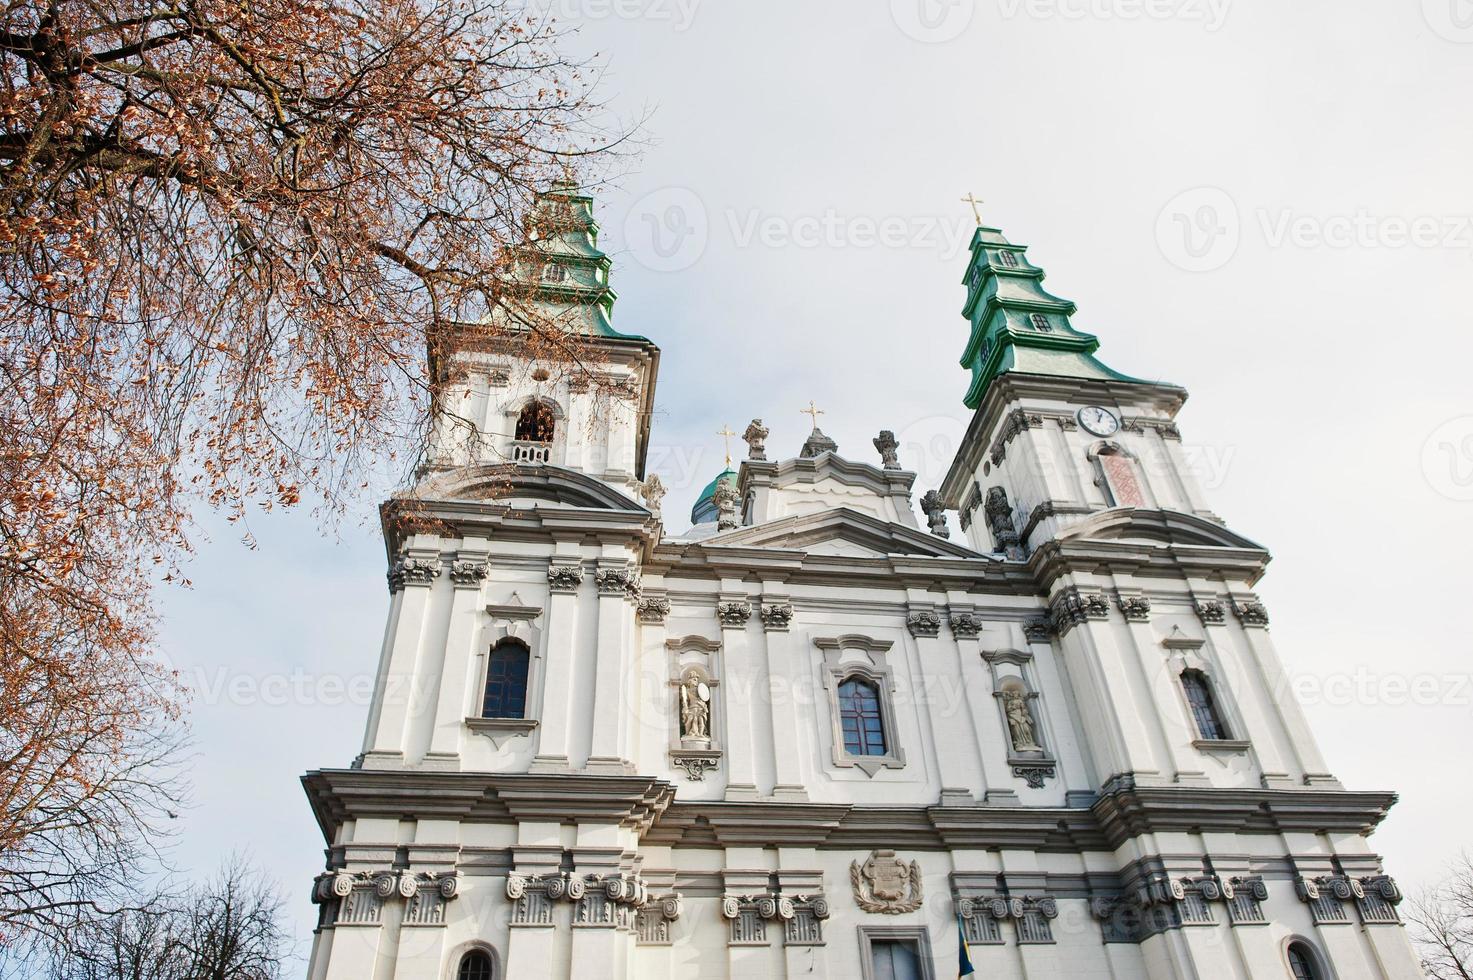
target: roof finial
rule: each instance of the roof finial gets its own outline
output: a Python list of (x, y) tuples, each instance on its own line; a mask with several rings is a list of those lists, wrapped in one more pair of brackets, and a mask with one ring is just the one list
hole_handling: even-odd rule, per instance
[(730, 438), (737, 434), (730, 429), (729, 425), (723, 424), (723, 428), (716, 433), (719, 436), (723, 437), (725, 449), (725, 466), (728, 471), (731, 467), (732, 458), (730, 452)]
[(967, 196), (961, 199), (964, 203), (970, 203), (972, 208), (977, 225), (982, 227), (982, 219), (980, 213), (979, 205), (985, 201), (976, 198), (974, 193), (969, 192)]
[(818, 409), (814, 401), (811, 400), (808, 408), (800, 410), (800, 414), (809, 414), (812, 418), (813, 430), (818, 430), (817, 417), (822, 414), (826, 414), (824, 410)]

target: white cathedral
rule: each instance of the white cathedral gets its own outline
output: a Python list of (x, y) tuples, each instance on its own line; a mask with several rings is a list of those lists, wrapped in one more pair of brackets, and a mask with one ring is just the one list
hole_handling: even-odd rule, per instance
[(1263, 605), (1252, 591), (1270, 555), (1211, 511), (1188, 467), (1175, 418), (1187, 392), (1120, 374), (1095, 359), (1096, 338), (1073, 327), (1074, 305), (1043, 290), (1043, 272), (994, 228), (977, 228), (965, 277), (971, 425), (943, 483), (920, 497), (888, 431), (867, 452), (845, 455), (816, 425), (796, 455), (781, 459), (760, 419), (747, 428), (748, 457), (703, 492), (687, 529), (661, 512), (662, 487), (645, 469), (660, 348), (614, 329), (609, 274), (589, 196), (559, 185), (538, 203), (539, 239), (524, 257), (539, 301), (582, 334), (583, 366), (539, 363), (515, 329), (491, 341), (471, 331), (435, 365), (449, 395), (417, 485), (382, 507), (391, 605), (361, 754), (349, 767), (311, 772), (303, 780), (326, 843), (311, 980), (642, 980), (649, 978), (951, 979), (965, 956), (981, 978), (1356, 980), (1421, 976), (1397, 913), (1400, 892), (1367, 840), (1396, 797), (1344, 788), (1328, 770), (1288, 688)]

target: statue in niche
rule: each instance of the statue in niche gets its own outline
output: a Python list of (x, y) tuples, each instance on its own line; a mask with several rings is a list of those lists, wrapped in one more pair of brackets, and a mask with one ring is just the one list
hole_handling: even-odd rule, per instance
[(681, 740), (694, 740), (710, 742), (710, 689), (695, 672), (687, 675), (680, 688)]
[(1042, 746), (1037, 743), (1035, 726), (1028, 707), (1026, 694), (1021, 690), (1014, 688), (1008, 688), (1003, 691), (1003, 706), (1015, 751), (1042, 751)]

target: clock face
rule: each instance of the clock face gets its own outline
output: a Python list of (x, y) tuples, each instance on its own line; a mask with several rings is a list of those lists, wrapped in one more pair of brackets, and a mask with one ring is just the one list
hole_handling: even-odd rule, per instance
[(1098, 406), (1088, 406), (1078, 411), (1078, 419), (1083, 428), (1095, 435), (1105, 437), (1113, 434), (1119, 430), (1121, 422), (1108, 410)]

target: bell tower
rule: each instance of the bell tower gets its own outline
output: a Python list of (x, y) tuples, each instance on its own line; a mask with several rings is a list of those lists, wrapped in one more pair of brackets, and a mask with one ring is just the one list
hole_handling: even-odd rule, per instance
[(442, 338), (431, 365), (440, 388), (440, 403), (424, 466), (430, 473), (477, 465), (551, 465), (584, 473), (620, 489), (629, 489), (643, 477), (660, 351), (648, 338), (620, 332), (611, 325), (616, 295), (610, 285), (611, 260), (598, 246), (599, 228), (593, 214), (593, 199), (570, 183), (558, 183), (538, 198), (529, 221), (527, 243), (509, 260), (509, 283), (493, 313), (481, 323), (455, 325)]

